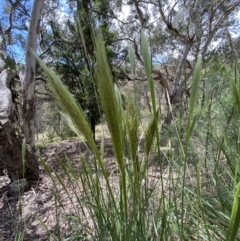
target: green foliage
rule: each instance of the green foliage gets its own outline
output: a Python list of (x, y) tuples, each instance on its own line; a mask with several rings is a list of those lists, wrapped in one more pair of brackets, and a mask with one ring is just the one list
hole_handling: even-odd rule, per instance
[(47, 132), (47, 138), (49, 142), (53, 142), (55, 137), (57, 136), (55, 134), (52, 130), (51, 132)]
[(77, 136), (76, 134), (67, 124), (63, 123), (60, 128), (60, 131), (59, 136), (63, 139), (67, 139), (72, 137), (76, 137)]
[(41, 143), (37, 143), (35, 147), (35, 149), (40, 151), (40, 153), (47, 149), (47, 146), (45, 144)]
[(2, 59), (4, 63), (4, 64), (3, 68), (5, 69), (9, 69), (13, 71), (14, 70), (16, 70), (16, 63), (14, 59), (9, 57), (10, 56), (5, 57), (1, 52), (0, 55), (0, 59)]
[[(230, 98), (231, 84), (226, 91), (222, 86), (226, 84), (225, 75), (220, 79), (210, 65), (206, 67), (209, 71), (204, 77), (200, 61), (196, 64), (191, 91), (187, 121), (177, 120), (173, 122), (171, 132), (161, 138), (169, 139), (167, 151), (160, 147), (158, 133), (159, 110), (153, 105), (153, 113), (144, 136), (141, 132), (141, 121), (135, 93), (126, 99), (126, 107), (124, 111), (120, 92), (114, 83), (101, 35), (96, 35), (95, 39), (96, 67), (95, 77), (97, 84), (101, 107), (104, 113), (114, 150), (117, 165), (120, 175), (115, 175), (107, 170), (104, 164), (104, 141), (101, 145), (101, 155), (93, 139), (91, 129), (84, 113), (57, 75), (47, 68), (42, 61), (38, 60), (45, 72), (51, 84), (54, 95), (65, 114), (69, 117), (77, 131), (82, 133), (89, 146), (88, 152), (93, 154), (80, 157), (81, 170), (76, 170), (69, 158), (66, 162), (58, 158), (59, 165), (67, 178), (70, 182), (70, 186), (66, 184), (64, 179), (55, 171), (50, 170), (45, 162), (41, 161), (53, 182), (59, 182), (74, 208), (73, 199), (77, 201), (81, 211), (79, 216), (74, 213), (65, 217), (71, 220), (71, 239), (117, 240), (226, 240), (233, 240), (238, 237), (239, 214), (238, 200), (239, 192), (239, 158), (238, 144), (239, 132), (235, 131), (239, 123), (239, 115), (235, 112), (229, 116), (228, 110), (239, 100), (238, 84), (234, 82), (233, 87), (235, 99)], [(143, 36), (143, 40), (141, 48), (145, 64), (152, 101), (154, 101), (154, 91), (151, 73), (151, 67), (147, 39)], [(209, 77), (209, 81), (205, 84), (203, 102), (198, 101), (200, 80)], [(153, 174), (150, 163), (151, 156), (155, 157), (154, 168), (160, 168), (160, 172)], [(145, 138), (145, 150), (139, 155), (141, 136)], [(54, 192), (56, 202), (63, 206), (61, 196)], [(237, 79), (233, 76), (229, 76), (228, 68), (219, 69), (230, 78)], [(134, 57), (130, 55), (132, 71), (134, 74)], [(130, 147), (130, 155), (126, 155), (126, 146)], [(236, 186), (235, 200), (233, 200), (232, 192)], [(82, 218), (90, 219), (89, 223), (83, 223)], [(171, 146), (171, 140), (174, 136), (174, 150)], [(83, 191), (84, 195), (79, 195), (78, 189)], [(91, 222), (94, 227), (94, 232), (90, 227)], [(232, 216), (230, 209), (233, 202)], [(183, 140), (183, 132), (187, 133)], [(154, 180), (154, 175), (160, 175)], [(224, 155), (224, 162), (220, 159)], [(167, 166), (163, 170), (163, 164)], [(227, 122), (228, 128), (224, 127)], [(60, 234), (62, 240), (64, 235)]]
[(65, 20), (63, 26), (52, 19), (49, 24), (51, 28), (50, 35), (55, 41), (54, 48), (48, 50), (46, 54), (54, 58), (56, 63), (56, 71), (61, 77), (64, 84), (65, 84), (85, 113), (94, 135), (95, 133), (95, 126), (100, 122), (101, 114), (101, 110), (98, 105), (99, 99), (97, 91), (95, 76), (95, 66), (96, 62), (94, 54), (94, 40), (92, 37), (92, 26), (97, 26), (101, 27), (104, 37), (105, 44), (107, 51), (108, 62), (111, 63), (115, 56), (111, 46), (115, 37), (115, 33), (110, 28), (108, 17), (102, 14), (98, 14), (109, 10), (110, 6), (109, 1), (90, 1), (72, 0), (68, 3), (74, 10), (73, 17), (75, 21)]

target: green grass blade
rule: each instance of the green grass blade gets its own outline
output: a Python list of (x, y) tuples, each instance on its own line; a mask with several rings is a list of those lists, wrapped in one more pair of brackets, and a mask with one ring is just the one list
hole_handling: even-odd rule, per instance
[(24, 137), (22, 145), (22, 155), (23, 169), (23, 178), (25, 174), (26, 157), (26, 148), (27, 148), (26, 144), (26, 140)]
[(138, 135), (139, 119), (137, 107), (133, 99), (129, 99), (127, 106), (126, 113), (126, 126), (129, 140), (131, 156), (133, 162), (136, 160), (138, 148)]
[(97, 40), (95, 36), (95, 48), (97, 64), (97, 69), (96, 76), (101, 103), (106, 119), (109, 130), (110, 131), (115, 153), (121, 172), (124, 170), (123, 161), (124, 146), (123, 143), (123, 122), (121, 97), (117, 87), (114, 83), (111, 71), (109, 67), (105, 49), (104, 43), (101, 37), (99, 35)]
[(148, 83), (151, 95), (151, 99), (153, 108), (153, 112), (156, 114), (157, 111), (156, 106), (155, 95), (154, 88), (154, 84), (152, 74), (152, 61), (150, 53), (150, 49), (148, 41), (143, 31), (141, 31), (141, 52), (144, 62), (145, 72), (147, 76)]
[(131, 67), (132, 76), (134, 79), (136, 68), (135, 57), (135, 53), (133, 47), (129, 47), (128, 50), (128, 56), (130, 61)]
[[(196, 64), (193, 76), (193, 83), (192, 83), (190, 99), (187, 125), (186, 138), (186, 143), (184, 149), (184, 159), (182, 188), (182, 198), (181, 211), (184, 212), (184, 206), (185, 198), (184, 189), (186, 185), (186, 178), (187, 160), (187, 156), (190, 138), (191, 135), (194, 128), (194, 126), (197, 120), (198, 113), (194, 115), (194, 110), (197, 99), (197, 95), (199, 87), (201, 76), (201, 60), (199, 59)], [(181, 220), (181, 238), (183, 238), (184, 230), (184, 216), (182, 213)]]
[(226, 241), (234, 241), (236, 237), (238, 230), (240, 222), (240, 183), (239, 183), (236, 188), (236, 191), (233, 204), (231, 216), (228, 230), (227, 235)]
[(98, 32), (98, 37), (94, 36), (95, 52), (97, 62), (97, 66), (96, 77), (100, 99), (101, 104), (106, 120), (108, 128), (110, 132), (114, 150), (119, 168), (121, 173), (120, 184), (121, 182), (120, 189), (123, 194), (124, 212), (124, 216), (125, 228), (125, 235), (127, 231), (128, 210), (127, 197), (126, 176), (125, 172), (124, 155), (124, 130), (123, 126), (124, 122), (123, 115), (123, 107), (122, 102), (121, 95), (116, 85), (114, 84), (112, 74), (108, 62), (105, 48), (104, 43), (102, 36)]
[(147, 39), (142, 29), (141, 31), (141, 54), (143, 58), (144, 62), (145, 72), (147, 76), (148, 82), (151, 78), (152, 70), (152, 62), (150, 53), (149, 49), (149, 44)]
[(83, 135), (94, 152), (96, 156), (100, 159), (100, 157), (96, 144), (94, 140), (92, 131), (89, 124), (83, 111), (71, 94), (67, 88), (62, 82), (58, 76), (49, 68), (46, 65), (39, 57), (35, 55), (37, 59), (39, 64), (44, 71), (49, 80), (54, 95), (59, 105), (62, 109), (70, 118), (73, 123), (76, 127)]
[(196, 122), (196, 118), (194, 118), (194, 110), (196, 102), (198, 97), (197, 95), (201, 78), (201, 60), (199, 59), (196, 64), (195, 71), (194, 69), (193, 81), (191, 89), (190, 101), (189, 106), (188, 120), (187, 127), (186, 146), (188, 146), (189, 139), (193, 129), (194, 125), (192, 125)]
[(149, 156), (153, 142), (155, 135), (157, 131), (157, 128), (156, 128), (158, 121), (158, 115), (159, 111), (157, 111), (157, 113), (150, 122), (148, 126), (147, 130), (145, 134), (145, 151), (147, 156)]
[(233, 94), (234, 94), (236, 106), (237, 106), (238, 113), (240, 114), (240, 96), (238, 88), (236, 83), (234, 82), (236, 81), (232, 81)]

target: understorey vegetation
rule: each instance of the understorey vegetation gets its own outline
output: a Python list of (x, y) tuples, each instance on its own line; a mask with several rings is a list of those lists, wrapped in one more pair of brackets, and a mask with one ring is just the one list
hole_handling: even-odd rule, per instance
[[(72, 166), (70, 158), (66, 163), (58, 158), (59, 165), (68, 181), (68, 185), (57, 171), (50, 171), (43, 159), (42, 164), (54, 183), (60, 183), (63, 191), (55, 190), (54, 195), (56, 202), (56, 214), (59, 207), (64, 209), (62, 193), (68, 197), (73, 209), (77, 211), (66, 214), (65, 218), (69, 220), (69, 228), (72, 234), (67, 236), (59, 231), (59, 237), (75, 240), (139, 240), (234, 240), (238, 235), (239, 218), (238, 214), (239, 176), (238, 172), (239, 164), (238, 156), (239, 134), (238, 127), (240, 98), (237, 65), (230, 66), (210, 61), (207, 66), (203, 66), (200, 59), (196, 64), (193, 76), (190, 95), (185, 112), (173, 110), (169, 101), (172, 118), (172, 123), (166, 127), (164, 123), (164, 114), (156, 101), (152, 71), (152, 65), (147, 38), (142, 31), (141, 51), (150, 94), (151, 114), (147, 121), (139, 106), (136, 89), (126, 97), (124, 106), (118, 87), (114, 84), (112, 74), (108, 64), (104, 43), (100, 33), (95, 38), (95, 51), (97, 63), (96, 70), (97, 89), (100, 97), (100, 103), (114, 152), (114, 160), (116, 164), (116, 172), (111, 172), (105, 161), (104, 154), (104, 143), (105, 135), (101, 135), (101, 143), (97, 146), (94, 140), (92, 131), (83, 111), (62, 83), (59, 77), (38, 58), (38, 61), (50, 83), (54, 95), (60, 107), (65, 114), (70, 127), (79, 135), (83, 136), (89, 149), (89, 155), (78, 159), (81, 164), (81, 170), (77, 170)], [(130, 67), (133, 75), (136, 70), (134, 50), (130, 47), (129, 52)], [(204, 95), (200, 92), (202, 79), (206, 81)], [(51, 233), (52, 237), (57, 240), (56, 234)], [(231, 84), (226, 86), (227, 79)]]

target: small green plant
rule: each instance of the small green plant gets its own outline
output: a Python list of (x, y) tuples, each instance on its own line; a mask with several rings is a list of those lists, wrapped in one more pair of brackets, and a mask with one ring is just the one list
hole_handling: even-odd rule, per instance
[(48, 142), (53, 142), (54, 140), (55, 137), (56, 139), (56, 133), (55, 135), (54, 131), (50, 130), (52, 131), (47, 131), (47, 135), (46, 133), (47, 139), (50, 141)]
[(41, 152), (47, 149), (47, 145), (43, 143), (38, 143), (37, 145), (36, 143), (35, 149), (40, 151)]
[(59, 134), (62, 139), (67, 139), (72, 137), (76, 137), (76, 133), (67, 125), (64, 123), (63, 123), (60, 128)]

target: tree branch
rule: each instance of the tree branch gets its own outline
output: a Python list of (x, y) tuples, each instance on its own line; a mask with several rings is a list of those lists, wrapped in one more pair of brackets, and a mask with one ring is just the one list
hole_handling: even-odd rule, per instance
[(175, 6), (177, 5), (178, 1), (175, 3), (170, 12), (168, 16), (168, 18), (166, 18), (165, 14), (164, 14), (162, 5), (161, 0), (158, 0), (159, 11), (164, 23), (165, 23), (165, 24), (170, 31), (179, 37), (184, 41), (186, 41), (188, 38), (188, 36), (184, 34), (183, 34), (177, 30), (177, 29), (172, 26), (171, 16), (171, 12), (173, 11)]
[(225, 2), (226, 1), (221, 1), (213, 10), (212, 12), (210, 25), (209, 30), (208, 37), (204, 45), (202, 53), (202, 57), (203, 59), (207, 51), (208, 47), (212, 40), (212, 39), (217, 31), (220, 29), (221, 23), (222, 22), (224, 21), (233, 10), (235, 8), (240, 5), (240, 1), (237, 1), (228, 7), (228, 9), (223, 12), (216, 22), (216, 23), (213, 29), (211, 29), (212, 23), (214, 19), (214, 16), (217, 10), (221, 5), (221, 4)]
[(144, 63), (138, 51), (138, 45), (135, 40), (136, 39), (132, 39), (127, 37), (122, 37), (124, 38), (119, 38), (116, 40), (115, 41), (115, 42), (122, 41), (128, 41), (132, 42), (134, 46), (135, 54), (139, 62), (143, 65), (144, 65)]

